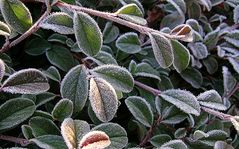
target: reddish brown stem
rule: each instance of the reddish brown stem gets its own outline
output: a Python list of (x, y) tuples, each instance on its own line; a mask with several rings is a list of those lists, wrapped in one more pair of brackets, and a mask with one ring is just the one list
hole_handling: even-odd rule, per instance
[(135, 85), (136, 85), (141, 88), (144, 89), (153, 94), (156, 96), (157, 96), (162, 93), (161, 92), (161, 91), (157, 89), (155, 89), (140, 82), (136, 81), (134, 81)]
[(0, 133), (0, 140), (3, 140), (16, 143), (21, 145), (22, 146), (27, 146), (30, 142), (28, 140), (21, 138), (14, 137), (10, 136), (2, 135)]
[(204, 107), (201, 107), (201, 109), (208, 113), (213, 115), (223, 120), (230, 121), (230, 118), (234, 116), (230, 116), (232, 115), (221, 113), (223, 112), (216, 111), (212, 109)]
[(160, 124), (161, 120), (161, 116), (159, 116), (157, 120), (153, 125), (151, 128), (150, 126), (150, 128), (147, 132), (145, 137), (144, 138), (141, 142), (139, 146), (142, 147), (149, 141), (152, 136), (154, 131)]

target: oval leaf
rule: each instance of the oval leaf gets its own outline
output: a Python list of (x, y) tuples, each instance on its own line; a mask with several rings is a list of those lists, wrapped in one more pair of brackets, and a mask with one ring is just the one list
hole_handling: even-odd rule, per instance
[(19, 33), (23, 33), (28, 29), (31, 27), (32, 23), (32, 19), (31, 14), (27, 7), (19, 0), (1, 0), (0, 3), (0, 8), (5, 21), (12, 27), (10, 28), (12, 28)]
[(198, 95), (197, 100), (199, 101), (200, 105), (211, 108), (219, 110), (226, 110), (227, 108), (223, 103), (223, 101), (221, 97), (218, 93), (218, 92), (214, 90), (211, 90), (207, 91)]
[(36, 137), (46, 135), (50, 135), (48, 134), (55, 135), (59, 135), (60, 133), (60, 131), (53, 121), (47, 118), (42, 117), (38, 116), (36, 117), (34, 117), (29, 120), (29, 125), (31, 128), (34, 136)]
[(89, 15), (82, 12), (78, 12), (74, 14), (74, 30), (76, 38), (79, 48), (83, 50), (84, 53), (90, 56), (95, 56), (100, 50), (102, 46), (103, 41), (103, 37), (100, 29), (98, 25), (93, 18), (92, 19)]
[(119, 37), (116, 41), (116, 47), (122, 51), (128, 53), (132, 54), (137, 53), (140, 51), (141, 51), (141, 47), (138, 35), (135, 33), (130, 32), (125, 34), (124, 34)]
[(57, 120), (62, 121), (66, 118), (71, 117), (71, 116), (73, 112), (73, 102), (71, 100), (67, 99), (63, 99), (59, 101), (55, 106), (52, 112), (52, 114), (53, 118)]
[(92, 131), (90, 132), (83, 136), (83, 137), (79, 143), (79, 147), (82, 149), (91, 149), (95, 148), (99, 149), (103, 149), (107, 147), (111, 144), (109, 137), (105, 132), (101, 131)]
[(170, 89), (172, 90), (167, 90), (161, 93), (160, 96), (165, 100), (173, 104), (178, 108), (185, 112), (186, 113), (191, 114), (195, 114), (193, 115), (199, 116), (200, 114), (200, 107), (199, 103), (196, 98), (193, 94), (187, 91), (183, 90), (175, 89)]
[(61, 12), (57, 12), (53, 13), (45, 18), (39, 26), (42, 28), (46, 29), (50, 29), (61, 34), (74, 34), (73, 25), (73, 21), (71, 17), (71, 15), (70, 17), (67, 13)]
[(0, 80), (1, 82), (5, 74), (5, 68), (6, 70), (5, 65), (5, 64), (3, 60), (1, 58), (0, 61)]
[(179, 42), (175, 40), (171, 40), (171, 42), (173, 49), (174, 60), (173, 63), (174, 68), (176, 69), (178, 73), (180, 73), (188, 67), (190, 60), (190, 54), (188, 50), (184, 45)]
[(134, 96), (130, 97), (128, 97), (125, 101), (126, 104), (128, 108), (132, 114), (135, 118), (136, 119), (143, 124), (148, 127), (152, 127), (151, 126), (153, 123), (153, 114), (150, 104), (144, 99), (140, 97)]
[(134, 86), (134, 80), (132, 76), (128, 70), (122, 67), (114, 65), (104, 65), (97, 67), (93, 69), (92, 70), (92, 74), (96, 76), (104, 79), (108, 82), (117, 90), (124, 92), (128, 92), (132, 91), (132, 90)]
[(0, 106), (0, 131), (7, 129), (9, 129), (18, 125), (24, 121), (31, 116), (34, 112), (36, 108), (34, 102), (31, 100), (24, 98), (14, 98), (16, 99), (11, 99), (6, 102)]
[(104, 122), (108, 122), (108, 121), (112, 120), (117, 111), (118, 105), (117, 95), (114, 89), (109, 83), (102, 79), (98, 78), (91, 78), (90, 83), (89, 98), (91, 105), (91, 106), (97, 117), (100, 120)]
[(173, 53), (172, 46), (169, 40), (165, 37), (161, 35), (152, 33), (153, 34), (149, 34), (149, 35), (151, 42), (154, 54), (155, 57), (157, 61), (161, 67), (166, 68), (170, 66), (173, 62)]
[(82, 65), (78, 65), (70, 70), (65, 76), (61, 83), (61, 86), (60, 91), (63, 98), (66, 98), (72, 101), (74, 106), (74, 113), (81, 111), (85, 104), (88, 96), (88, 84), (86, 68)]
[(181, 140), (172, 140), (162, 145), (159, 149), (167, 149), (165, 148), (170, 149), (176, 148), (175, 149), (177, 148), (178, 149), (188, 149), (187, 145)]
[(46, 92), (49, 88), (50, 87), (46, 78), (43, 73), (36, 69), (25, 69), (17, 72), (10, 76), (9, 77), (7, 80), (5, 80), (1, 88), (4, 92), (16, 93), (25, 94), (38, 94), (44, 92)]

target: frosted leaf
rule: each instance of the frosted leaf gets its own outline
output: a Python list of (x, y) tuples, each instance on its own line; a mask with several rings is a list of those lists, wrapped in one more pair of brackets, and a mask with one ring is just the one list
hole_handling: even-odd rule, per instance
[(11, 26), (11, 28), (12, 28), (19, 33), (23, 33), (28, 29), (31, 27), (32, 23), (32, 19), (31, 14), (27, 7), (19, 0), (1, 0), (0, 3), (0, 8), (5, 21), (6, 21), (7, 24)]
[(1, 82), (3, 78), (5, 73), (5, 64), (3, 60), (1, 58), (0, 60), (0, 80)]
[(98, 119), (102, 121), (103, 122), (107, 122), (113, 119), (116, 113), (118, 108), (118, 104), (117, 95), (114, 88), (106, 81), (100, 78), (91, 78), (90, 83), (89, 98), (91, 105), (92, 109), (95, 113)]
[(53, 13), (46, 17), (39, 26), (42, 28), (46, 29), (50, 29), (61, 34), (74, 34), (73, 25), (73, 21), (71, 17), (71, 15), (70, 17), (67, 13), (61, 12), (57, 12)]
[(79, 48), (86, 54), (90, 56), (94, 56), (98, 54), (98, 53), (101, 49), (103, 41), (103, 36), (99, 27), (96, 21), (87, 14), (82, 12), (78, 12), (74, 14), (74, 29), (75, 35)]
[(71, 69), (65, 76), (61, 83), (60, 91), (63, 98), (66, 98), (72, 101), (74, 106), (74, 113), (76, 113), (82, 110), (86, 102), (88, 95), (88, 85), (87, 74), (85, 66), (81, 65), (78, 65)]
[(78, 120), (74, 120), (70, 118), (66, 118), (61, 125), (61, 133), (68, 148), (71, 149), (76, 149), (78, 147), (78, 143), (79, 141), (83, 136), (84, 135), (90, 131), (90, 127), (88, 123), (84, 121)]
[(200, 105), (215, 109), (220, 110), (225, 110), (227, 109), (223, 103), (221, 96), (219, 95), (217, 91), (213, 90), (208, 90), (210, 91), (207, 91), (198, 95), (197, 98), (198, 102), (199, 100)]
[(200, 107), (199, 103), (194, 95), (188, 91), (176, 89), (170, 89), (172, 90), (167, 90), (161, 93), (160, 96), (165, 100), (176, 106), (176, 107), (180, 109), (186, 113), (191, 114), (195, 114), (193, 115), (199, 116), (200, 114)]
[(134, 86), (134, 80), (132, 76), (128, 70), (122, 67), (114, 65), (103, 65), (95, 68), (91, 70), (92, 75), (105, 79), (108, 82), (117, 90), (124, 92), (128, 92), (132, 91), (132, 90)]
[(105, 132), (101, 131), (92, 131), (90, 132), (83, 136), (83, 137), (79, 143), (79, 145), (78, 149), (103, 149), (107, 147), (111, 144), (109, 137)]
[(166, 68), (170, 66), (173, 62), (173, 53), (172, 46), (169, 40), (165, 37), (159, 34), (151, 33), (153, 34), (149, 34), (149, 35), (151, 42), (154, 54), (155, 57), (157, 61), (161, 67)]
[(42, 72), (38, 71), (40, 70), (29, 68), (31, 69), (27, 69), (21, 70), (9, 76), (10, 77), (6, 80), (4, 82), (1, 88), (4, 92), (16, 93), (25, 94), (37, 94), (42, 93), (47, 91), (50, 87), (48, 83), (47, 79)]

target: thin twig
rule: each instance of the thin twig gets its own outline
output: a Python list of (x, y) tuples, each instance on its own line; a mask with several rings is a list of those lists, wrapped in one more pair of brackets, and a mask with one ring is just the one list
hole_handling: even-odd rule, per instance
[(157, 89), (155, 89), (140, 82), (136, 81), (134, 81), (135, 85), (137, 85), (137, 86), (146, 90), (152, 93), (153, 95), (157, 96), (162, 93), (161, 92), (161, 91)]
[(152, 136), (155, 129), (156, 128), (160, 125), (161, 120), (161, 116), (159, 116), (157, 120), (153, 125), (151, 128), (150, 126), (150, 128), (147, 132), (146, 136), (144, 138), (141, 142), (139, 146), (141, 147), (145, 145), (149, 140)]
[(173, 39), (178, 39), (183, 38), (186, 36), (169, 35), (171, 34), (164, 33), (157, 30), (155, 30), (151, 28), (134, 23), (128, 21), (120, 18), (115, 13), (111, 13), (99, 11), (88, 8), (72, 5), (62, 2), (58, 1), (55, 5), (59, 7), (63, 7), (68, 9), (72, 11), (79, 11), (84, 12), (91, 15), (103, 18), (117, 23), (128, 27), (133, 29), (143, 34), (149, 35), (148, 34), (153, 32), (159, 34), (160, 34), (168, 38)]
[(15, 46), (28, 37), (32, 34), (34, 33), (40, 28), (39, 25), (44, 18), (49, 15), (50, 11), (51, 10), (47, 10), (37, 21), (38, 22), (34, 22), (36, 23), (32, 25), (31, 28), (30, 28), (23, 34), (19, 37), (13, 41), (11, 42), (6, 43), (8, 42), (6, 42), (0, 51), (2, 53), (8, 51), (10, 48)]
[(26, 139), (20, 138), (9, 136), (4, 135), (0, 134), (0, 140), (3, 140), (16, 143), (21, 145), (22, 146), (27, 146), (30, 142)]
[(221, 113), (223, 112), (216, 111), (212, 109), (204, 107), (201, 107), (201, 109), (208, 113), (213, 115), (223, 120), (230, 121), (230, 118), (234, 116), (230, 116), (232, 115)]

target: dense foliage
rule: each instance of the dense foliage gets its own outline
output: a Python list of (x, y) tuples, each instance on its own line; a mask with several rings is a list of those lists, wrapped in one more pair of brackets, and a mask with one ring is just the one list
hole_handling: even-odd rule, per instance
[(34, 148), (57, 149), (110, 149), (133, 148), (186, 149), (239, 149), (239, 84), (239, 0), (60, 0), (0, 0), (1, 19), (0, 24), (0, 42), (2, 46), (0, 53), (0, 148)]

